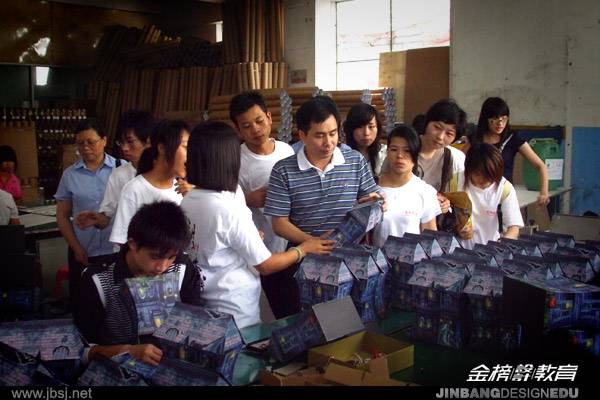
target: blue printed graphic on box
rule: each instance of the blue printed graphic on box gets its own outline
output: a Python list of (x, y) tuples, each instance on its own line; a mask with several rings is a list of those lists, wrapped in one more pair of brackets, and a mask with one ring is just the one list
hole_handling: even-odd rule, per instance
[(481, 320), (474, 320), (471, 329), (471, 333), (469, 340), (468, 349), (477, 350), (511, 351), (516, 349), (521, 346), (522, 336), (522, 329), (521, 325), (499, 321)]
[[(526, 263), (533, 270), (538, 271), (534, 273), (534, 277), (537, 276), (541, 277), (542, 273), (546, 274), (546, 278), (555, 278), (559, 277), (564, 276), (558, 260), (552, 260), (546, 257), (539, 257), (523, 255), (516, 255), (514, 259), (522, 263)], [(548, 269), (552, 275), (551, 277), (547, 275)]]
[(39, 287), (34, 287), (30, 288), (14, 289), (0, 291), (0, 308), (9, 307), (13, 308), (18, 311), (34, 311), (38, 309), (41, 301), (41, 291)]
[(380, 271), (368, 250), (361, 250), (349, 248), (337, 248), (330, 255), (342, 258), (355, 279), (351, 292), (351, 296), (358, 310), (363, 322), (369, 322), (375, 319), (374, 299), (377, 285), (380, 279), (381, 271)]
[(142, 361), (137, 359), (128, 353), (123, 353), (111, 357), (111, 360), (118, 363), (122, 367), (141, 376), (145, 379), (152, 377), (156, 370), (156, 366), (153, 366)]
[(423, 341), (429, 343), (436, 343), (438, 339), (439, 329), (440, 314), (439, 310), (435, 310), (419, 309), (415, 314), (416, 322), (412, 330), (412, 337), (416, 340)]
[(404, 238), (414, 239), (418, 241), (421, 245), (429, 258), (437, 257), (443, 255), (444, 253), (441, 247), (436, 238), (429, 235), (416, 234), (408, 233), (408, 232), (403, 235)]
[(576, 243), (575, 248), (581, 255), (589, 258), (591, 262), (594, 271), (596, 275), (600, 275), (600, 250), (594, 246), (580, 243)]
[(366, 245), (362, 245), (363, 248), (371, 252), (371, 255), (375, 262), (381, 273), (379, 274), (374, 297), (374, 304), (376, 315), (384, 315), (387, 309), (388, 298), (391, 288), (390, 271), (391, 267), (382, 249)]
[(205, 369), (197, 364), (177, 359), (171, 359), (163, 357), (155, 372), (149, 380), (152, 385), (161, 386), (229, 386), (229, 383), (217, 372)]
[(58, 319), (56, 320), (42, 320), (13, 322), (0, 324), (0, 342), (5, 344), (21, 352), (40, 359), (60, 381), (69, 383), (73, 380), (80, 364), (80, 360), (84, 346), (79, 333), (72, 320), (68, 319)]
[(530, 281), (544, 282), (545, 281), (556, 277), (549, 268), (542, 266), (537, 268), (533, 266), (527, 261), (519, 259), (515, 259), (511, 260), (506, 260), (501, 268), (507, 275), (516, 276), (525, 280)]
[(472, 249), (474, 250), (459, 248), (454, 251), (453, 256), (468, 257), (479, 259), (489, 266), (494, 267), (500, 266), (495, 257), (495, 255), (489, 252), (478, 250)]
[(594, 333), (589, 331), (583, 330), (569, 330), (569, 334), (570, 334), (574, 342), (575, 343), (585, 349), (591, 352), (594, 352)]
[(244, 344), (240, 333), (231, 315), (195, 306), (180, 303), (176, 303), (164, 323), (155, 331), (154, 336), (158, 339), (165, 354), (172, 358), (177, 358), (197, 364), (205, 368), (217, 371), (222, 374), (225, 379), (231, 380), (236, 359)]
[(0, 342), (0, 386), (31, 386), (35, 384), (34, 376), (36, 372), (39, 363), (36, 358), (20, 352), (12, 348), (5, 344)]
[[(541, 257), (542, 253), (537, 243), (538, 242), (516, 239), (512, 239), (503, 237), (499, 239), (500, 243), (506, 244), (512, 250), (513, 246), (516, 248), (522, 248), (527, 255)], [(513, 251), (513, 255), (517, 252)]]
[(524, 235), (519, 235), (519, 239), (531, 241), (537, 243), (542, 255), (555, 252), (558, 245), (557, 241), (553, 238), (543, 236), (535, 235)]
[(600, 328), (600, 288), (565, 278), (560, 278), (549, 281), (549, 286), (557, 291), (572, 294), (574, 298), (572, 310), (573, 325), (588, 328)]
[(468, 296), (470, 306), (471, 314), (474, 320), (489, 320), (496, 321), (500, 319), (502, 314), (503, 272), (499, 268), (479, 266), (474, 269), (470, 278), (463, 292)]
[(557, 247), (556, 254), (568, 255), (575, 256), (583, 257), (588, 259), (593, 271), (597, 276), (600, 271), (600, 257), (594, 247), (581, 244), (576, 244), (575, 248), (565, 247)]
[(544, 256), (546, 259), (558, 262), (565, 277), (581, 282), (586, 283), (591, 282), (594, 278), (594, 272), (589, 258), (577, 255), (553, 254)]
[(474, 246), (473, 250), (490, 254), (492, 254), (500, 267), (505, 259), (512, 259), (513, 255), (511, 251), (507, 247), (500, 245), (501, 246), (496, 246), (488, 244), (481, 244), (479, 243)]
[(351, 292), (354, 278), (342, 258), (331, 256), (309, 254), (303, 260), (295, 274), (294, 277), (298, 285), (300, 296), (300, 302), (304, 308), (310, 307), (311, 305), (324, 302), (338, 298), (349, 296)]
[(455, 249), (455, 253), (436, 258), (435, 260), (440, 262), (451, 268), (465, 268), (469, 274), (478, 266), (485, 266), (487, 265), (484, 259), (477, 257), (463, 255), (458, 252), (459, 249)]
[(413, 239), (389, 236), (384, 245), (383, 250), (391, 266), (390, 275), (390, 295), (389, 300), (392, 305), (401, 309), (408, 310), (412, 310), (410, 291), (410, 287), (407, 282), (414, 272), (414, 268), (415, 264), (424, 259), (428, 259), (426, 252), (418, 241)]
[(148, 386), (140, 375), (121, 366), (119, 362), (101, 356), (92, 360), (87, 368), (78, 381), (78, 385), (83, 386)]
[(448, 313), (440, 312), (440, 315), (438, 325), (438, 331), (437, 344), (444, 346), (452, 347), (458, 349), (462, 348), (465, 342), (464, 330), (464, 326), (461, 315), (458, 313)]
[(440, 246), (445, 254), (452, 254), (456, 248), (462, 248), (459, 241), (454, 234), (448, 232), (425, 229), (421, 235), (425, 235), (435, 237)]
[(347, 212), (344, 219), (334, 230), (327, 239), (335, 240), (338, 246), (357, 244), (363, 239), (367, 232), (373, 229), (382, 220), (383, 216), (381, 205), (382, 201), (370, 201), (356, 206), (351, 210)]
[(351, 297), (346, 297), (323, 303), (317, 304), (301, 312), (297, 319), (289, 325), (272, 331), (269, 344), (269, 349), (271, 356), (280, 362), (287, 363), (295, 357), (309, 349), (357, 332), (364, 330), (364, 325), (361, 320)]
[(411, 287), (413, 299), (413, 303), (417, 309), (428, 309), (432, 310), (439, 309), (458, 314), (461, 310), (461, 295), (469, 274), (466, 268), (459, 267), (455, 268), (449, 267), (436, 260), (425, 260), (416, 265), (414, 275), (409, 279), (408, 283)]
[(557, 243), (558, 246), (563, 247), (575, 247), (575, 240), (573, 236), (568, 234), (564, 234), (549, 232), (538, 231), (532, 235), (535, 237), (541, 237), (554, 239)]
[(138, 335), (145, 335), (152, 334), (164, 321), (172, 308), (179, 299), (179, 272), (173, 272), (151, 277), (142, 277), (130, 278), (125, 280), (128, 291), (133, 299), (135, 305), (138, 323)]

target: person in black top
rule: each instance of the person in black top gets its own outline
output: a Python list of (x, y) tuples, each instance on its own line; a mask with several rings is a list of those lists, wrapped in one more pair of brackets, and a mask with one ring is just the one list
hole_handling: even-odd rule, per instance
[(179, 207), (173, 202), (157, 202), (143, 206), (133, 217), (128, 228), (128, 240), (119, 253), (114, 263), (88, 267), (84, 270), (81, 280), (80, 306), (74, 316), (80, 332), (91, 345), (87, 358), (92, 359), (99, 354), (108, 357), (128, 351), (135, 358), (152, 365), (158, 365), (162, 356), (161, 350), (152, 344), (146, 343), (143, 337), (138, 337), (137, 314), (132, 310), (133, 300), (124, 289), (125, 279), (135, 277), (152, 276), (179, 271), (179, 293), (181, 302), (196, 305), (201, 305), (200, 297), (203, 286), (203, 280), (198, 267), (181, 251), (189, 246), (191, 234), (187, 218)]
[[(509, 121), (510, 111), (506, 102), (502, 99), (498, 97), (491, 97), (486, 99), (482, 105), (476, 132), (471, 139), (471, 143), (484, 142), (494, 145), (501, 150), (504, 164), (504, 177), (511, 182), (513, 177), (514, 159), (518, 152), (533, 166), (538, 170), (540, 179), (540, 192), (537, 202), (538, 205), (544, 206), (549, 203), (548, 188), (548, 173), (546, 165), (544, 163), (525, 140), (519, 137), (518, 133), (510, 129)], [(470, 146), (466, 145), (462, 151), (468, 152)]]

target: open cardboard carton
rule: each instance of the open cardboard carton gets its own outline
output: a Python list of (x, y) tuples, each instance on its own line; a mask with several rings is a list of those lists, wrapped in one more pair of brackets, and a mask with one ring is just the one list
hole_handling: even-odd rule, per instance
[(329, 364), (333, 361), (351, 368), (362, 370), (369, 370), (371, 363), (375, 360), (380, 358), (386, 360), (388, 373), (384, 378), (389, 378), (389, 373), (394, 373), (412, 366), (414, 361), (414, 345), (378, 334), (370, 332), (363, 331), (358, 333), (325, 345), (310, 349), (308, 353), (308, 364), (317, 367), (323, 367)]

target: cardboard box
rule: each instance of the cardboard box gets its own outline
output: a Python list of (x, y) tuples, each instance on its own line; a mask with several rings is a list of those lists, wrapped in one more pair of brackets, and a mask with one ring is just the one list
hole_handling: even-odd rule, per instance
[(309, 368), (305, 368), (285, 375), (276, 371), (269, 372), (271, 371), (262, 370), (259, 375), (259, 379), (261, 383), (267, 386), (328, 386), (332, 385), (332, 382), (326, 379), (323, 374), (323, 370), (320, 368), (311, 367)]
[(347, 297), (314, 305), (310, 309), (303, 311), (297, 319), (290, 325), (272, 331), (269, 349), (271, 356), (281, 362), (287, 362), (312, 347), (320, 345), (363, 330), (364, 326), (351, 298)]
[[(555, 253), (546, 255), (545, 258), (551, 261), (557, 261), (561, 268), (563, 275), (568, 278), (585, 283), (591, 282), (594, 278), (594, 271), (590, 259), (586, 257), (578, 255), (568, 255)], [(561, 246), (559, 249), (563, 249)]]
[(364, 370), (368, 369), (371, 360), (382, 357), (387, 360), (387, 364), (389, 373), (394, 373), (412, 366), (414, 361), (414, 345), (378, 334), (363, 331), (328, 344), (310, 349), (308, 355), (308, 364), (315, 367), (323, 367), (329, 364), (332, 359), (347, 366)]
[(499, 265), (498, 261), (493, 253), (474, 249), (473, 250), (461, 248), (457, 248), (452, 255), (456, 257), (457, 256), (464, 258), (467, 257), (467, 259), (472, 258), (478, 259), (482, 261), (486, 265), (493, 267), (498, 267)]
[(600, 274), (600, 257), (597, 250), (592, 246), (577, 243), (574, 248), (566, 247), (558, 247), (555, 253), (565, 255), (578, 256), (583, 257), (588, 259), (593, 271), (596, 275)]
[(361, 250), (350, 248), (336, 248), (330, 255), (342, 258), (354, 278), (354, 283), (352, 287), (351, 296), (364, 323), (370, 322), (376, 320), (375, 298), (377, 285), (380, 281), (381, 272), (368, 250)]
[(523, 255), (516, 255), (514, 259), (515, 260), (521, 263), (526, 263), (530, 267), (535, 270), (549, 270), (552, 275), (552, 278), (555, 278), (563, 276), (563, 273), (560, 264), (557, 260), (553, 260), (545, 257), (538, 257)]
[(407, 283), (414, 272), (414, 265), (424, 259), (429, 259), (420, 242), (414, 239), (389, 236), (383, 246), (383, 250), (391, 266), (390, 275), (390, 293), (389, 298), (390, 304), (398, 308), (411, 311), (413, 309), (411, 300), (410, 287)]
[(328, 365), (324, 373), (324, 379), (341, 385), (350, 386), (411, 386), (410, 383), (388, 378), (390, 375), (385, 357), (380, 357), (371, 360), (368, 365), (368, 371), (360, 370), (333, 362)]
[(469, 302), (469, 313), (474, 320), (487, 321), (499, 321), (502, 317), (502, 308), (503, 280), (504, 274), (499, 268), (487, 267), (478, 267), (473, 270), (471, 277), (468, 282), (463, 291), (468, 296)]
[(130, 278), (125, 280), (126, 284), (124, 288), (128, 295), (133, 299), (138, 321), (138, 335), (145, 335), (154, 333), (155, 330), (160, 327), (167, 317), (170, 311), (179, 299), (179, 272), (173, 272), (152, 277), (146, 277)]
[(485, 259), (479, 257), (457, 253), (442, 256), (437, 258), (434, 260), (442, 263), (447, 266), (453, 268), (466, 268), (469, 274), (478, 266), (487, 266)]
[[(423, 318), (422, 325), (413, 330), (413, 338), (456, 348), (461, 348), (466, 340), (464, 333), (465, 329), (464, 314), (466, 306), (465, 296), (461, 294), (470, 275), (466, 267), (450, 267), (437, 260), (424, 260), (415, 267), (415, 272), (408, 283), (411, 285), (413, 300), (418, 316)], [(430, 324), (426, 324), (429, 318), (438, 320)]]
[[(535, 281), (542, 282), (557, 277), (556, 273), (562, 274), (557, 269), (554, 273), (551, 268), (543, 264), (539, 264), (535, 262), (530, 262), (526, 260), (518, 259), (514, 259), (512, 260), (506, 260), (501, 268), (506, 275), (511, 276), (515, 276), (527, 281)], [(544, 258), (536, 257), (537, 258), (543, 259)]]
[(164, 386), (229, 386), (229, 383), (217, 372), (203, 368), (199, 365), (181, 360), (163, 357), (155, 372), (148, 381), (153, 385)]
[(405, 233), (402, 237), (406, 238), (418, 240), (421, 245), (429, 258), (437, 257), (443, 255), (444, 253), (441, 247), (436, 238), (429, 235), (414, 234), (410, 233)]
[(507, 247), (501, 246), (496, 246), (488, 244), (481, 244), (479, 243), (474, 246), (473, 250), (485, 253), (492, 254), (500, 267), (505, 259), (512, 259), (513, 255), (511, 251)]
[(344, 297), (349, 296), (354, 283), (354, 279), (352, 274), (344, 262), (342, 258), (331, 256), (309, 254), (303, 260), (294, 276), (299, 288), (300, 300), (302, 307), (306, 309), (312, 305)]
[[(504, 300), (507, 316), (510, 320), (523, 325), (525, 345), (536, 345), (541, 335), (549, 330), (575, 327), (598, 328), (600, 323), (600, 288), (575, 281), (564, 277), (548, 280), (544, 282), (528, 281), (514, 277), (506, 277), (504, 284), (505, 295)], [(526, 308), (522, 304), (527, 304)]]
[(233, 373), (235, 362), (244, 344), (242, 337), (232, 315), (181, 303), (176, 303), (166, 320), (154, 333), (153, 337), (158, 340), (165, 356), (186, 361), (197, 364), (205, 368), (219, 372), (226, 379), (230, 381), (233, 377)]
[(508, 322), (501, 320), (494, 321), (486, 320), (473, 320), (472, 322), (468, 345), (468, 349), (479, 351), (490, 351), (497, 352), (501, 351), (508, 352), (513, 351), (522, 345), (522, 339), (523, 331), (521, 325)]
[[(528, 255), (541, 257), (542, 253), (536, 241), (520, 240), (505, 238), (499, 238), (500, 243), (506, 244), (512, 251), (514, 245), (514, 249), (521, 248), (526, 251), (524, 252)], [(513, 250), (513, 254), (517, 253), (519, 252)]]
[(448, 232), (425, 229), (421, 235), (425, 235), (435, 237), (440, 246), (445, 254), (452, 254), (455, 248), (462, 248), (459, 241), (454, 234)]
[(380, 272), (374, 294), (376, 314), (380, 316), (384, 315), (387, 309), (389, 302), (388, 298), (391, 286), (390, 274), (391, 266), (381, 248), (373, 247), (375, 246), (362, 245), (361, 247), (371, 252), (371, 255), (380, 271)]
[(519, 239), (531, 241), (537, 243), (538, 246), (543, 255), (554, 252), (558, 246), (558, 244), (556, 240), (552, 238), (539, 235), (524, 235), (519, 235)]
[(20, 352), (40, 359), (44, 366), (48, 368), (54, 377), (62, 382), (71, 383), (74, 379), (79, 367), (84, 346), (79, 333), (72, 320), (68, 319), (57, 319), (53, 320), (41, 320), (13, 322), (0, 324), (0, 342)]
[(354, 244), (358, 244), (363, 239), (367, 232), (373, 229), (383, 218), (383, 212), (381, 207), (382, 201), (372, 201), (359, 204), (346, 213), (344, 220), (335, 228), (328, 238), (336, 241), (337, 245), (341, 246)]
[(119, 363), (105, 357), (99, 356), (90, 362), (87, 368), (78, 380), (78, 386), (148, 386), (141, 376), (122, 367)]
[(575, 239), (572, 234), (558, 233), (552, 232), (538, 231), (532, 236), (537, 237), (550, 238), (556, 240), (558, 246), (567, 247), (574, 247), (575, 243)]

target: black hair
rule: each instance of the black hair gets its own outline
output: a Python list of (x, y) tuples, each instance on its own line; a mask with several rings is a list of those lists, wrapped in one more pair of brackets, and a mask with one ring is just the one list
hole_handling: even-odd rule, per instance
[(133, 109), (135, 110), (129, 110), (122, 114), (119, 120), (117, 130), (117, 138), (125, 139), (128, 131), (132, 130), (134, 134), (142, 143), (146, 143), (150, 136), (155, 123), (154, 118), (151, 113), (145, 111)]
[(413, 174), (417, 175), (418, 171), (418, 158), (421, 147), (421, 143), (420, 138), (416, 131), (412, 126), (405, 124), (400, 124), (395, 126), (388, 136), (387, 141), (388, 149), (393, 138), (402, 138), (406, 140), (409, 150), (410, 155), (414, 165), (412, 170)]
[(165, 119), (158, 122), (155, 126), (151, 134), (151, 146), (145, 149), (141, 155), (137, 171), (139, 175), (148, 172), (153, 168), (154, 162), (158, 156), (158, 145), (161, 144), (164, 146), (166, 160), (169, 165), (173, 164), (176, 153), (181, 143), (182, 137), (184, 131), (189, 131), (189, 127), (185, 122), (178, 120), (167, 120)]
[(472, 144), (465, 158), (465, 169), (464, 173), (465, 177), (465, 186), (469, 184), (472, 176), (476, 173), (480, 174), (489, 181), (499, 184), (503, 176), (504, 166), (502, 155), (500, 150), (496, 146), (486, 143), (478, 142)]
[(192, 130), (188, 144), (187, 177), (188, 182), (202, 189), (236, 192), (238, 183), (240, 164), (240, 141), (234, 129), (229, 125), (220, 121), (207, 121), (199, 124)]
[(371, 105), (364, 103), (357, 103), (351, 107), (344, 122), (343, 126), (347, 145), (353, 149), (358, 150), (358, 145), (354, 137), (354, 130), (363, 126), (368, 125), (373, 118), (375, 118), (377, 129), (377, 134), (375, 140), (367, 149), (369, 160), (372, 170), (375, 171), (377, 157), (381, 147), (380, 140), (383, 133), (382, 125), (380, 116), (377, 110)]
[(442, 99), (432, 105), (426, 113), (425, 122), (425, 129), (430, 122), (440, 121), (446, 124), (451, 124), (456, 126), (456, 135), (454, 141), (461, 137), (464, 133), (466, 125), (467, 116), (464, 110), (463, 111), (453, 99)]
[(79, 122), (78, 122), (74, 130), (74, 134), (78, 134), (86, 130), (93, 130), (97, 133), (100, 138), (105, 138), (106, 134), (100, 122), (96, 119), (85, 119)]
[(127, 237), (135, 242), (138, 247), (142, 247), (154, 250), (158, 250), (160, 256), (163, 257), (170, 252), (175, 251), (179, 252), (187, 248), (191, 240), (191, 233), (188, 219), (180, 207), (175, 203), (168, 201), (162, 201), (143, 205), (136, 213), (131, 220), (128, 227)]
[(333, 115), (336, 120), (338, 128), (339, 129), (341, 121), (340, 113), (334, 100), (326, 96), (316, 96), (302, 104), (297, 111), (295, 116), (297, 128), (307, 134), (310, 129), (312, 123), (318, 124), (323, 122), (332, 115)]
[[(489, 130), (488, 119), (504, 116), (510, 116), (510, 111), (507, 103), (502, 99), (498, 97), (489, 97), (483, 102), (480, 113), (476, 131), (473, 137), (473, 142), (482, 142), (484, 136)], [(508, 122), (502, 134), (500, 142), (503, 142), (505, 137), (510, 133), (510, 126)]]
[(260, 107), (262, 111), (266, 113), (268, 111), (266, 103), (264, 98), (259, 91), (247, 91), (239, 94), (233, 97), (230, 103), (229, 108), (229, 115), (232, 122), (237, 126), (237, 116), (243, 114), (256, 105)]
[(16, 170), (17, 168), (17, 156), (15, 151), (11, 146), (7, 145), (0, 145), (0, 163), (7, 161), (12, 161), (15, 165), (14, 169)]
[(412, 125), (412, 126), (416, 131), (419, 135), (423, 135), (425, 132), (426, 122), (426, 118), (425, 114), (420, 113), (422, 114), (418, 114), (413, 118)]

